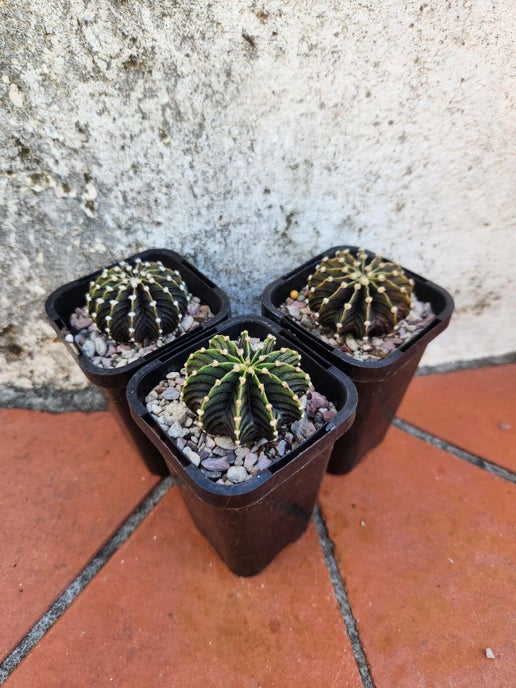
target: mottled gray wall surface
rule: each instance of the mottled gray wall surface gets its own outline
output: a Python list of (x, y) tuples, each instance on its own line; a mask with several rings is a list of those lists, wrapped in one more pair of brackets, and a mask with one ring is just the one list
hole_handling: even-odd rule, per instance
[(57, 286), (145, 247), (170, 247), (183, 254), (229, 293), (236, 312), (258, 310), (258, 296), (265, 284), (320, 251), (340, 243), (358, 244), (381, 252), (450, 289), (456, 300), (456, 312), (449, 330), (431, 344), (424, 361), (433, 364), (504, 354), (514, 349), (516, 326), (514, 319), (514, 113), (511, 102), (514, 24), (511, 3), (484, 0), (430, 3), (395, 0), (360, 2), (356, 0), (178, 2), (0, 0), (0, 265), (0, 386), (16, 390), (81, 388), (86, 382), (45, 321), (43, 300)]

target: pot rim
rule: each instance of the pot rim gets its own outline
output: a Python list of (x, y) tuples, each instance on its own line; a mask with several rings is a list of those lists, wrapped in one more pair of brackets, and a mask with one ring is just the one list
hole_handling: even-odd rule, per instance
[[(358, 397), (355, 386), (347, 375), (309, 349), (293, 335), (264, 316), (249, 314), (231, 318), (218, 325), (215, 332), (205, 333), (204, 339), (191, 342), (179, 351), (166, 353), (142, 368), (131, 377), (127, 387), (127, 398), (132, 418), (160, 451), (171, 471), (181, 482), (186, 483), (202, 498), (222, 506), (236, 508), (246, 506), (259, 500), (289, 477), (294, 475), (343, 434), (353, 423)], [(331, 401), (340, 403), (337, 413), (310, 437), (267, 469), (241, 483), (233, 485), (223, 485), (213, 482), (188, 460), (174, 442), (153, 420), (143, 401), (146, 395), (164, 375), (167, 367), (170, 371), (171, 359), (175, 359), (174, 365), (181, 367), (180, 363), (185, 361), (190, 352), (200, 347), (215, 334), (254, 328), (264, 333), (272, 333), (284, 343), (297, 349), (301, 354), (303, 367), (317, 370), (320, 377), (316, 385), (329, 387), (332, 379)], [(335, 398), (338, 391), (342, 400)]]
[[(387, 369), (397, 364), (402, 365), (401, 359), (419, 342), (425, 345), (447, 327), (454, 308), (453, 297), (442, 287), (420, 275), (402, 266), (404, 273), (415, 281), (414, 290), (417, 296), (421, 296), (432, 303), (434, 318), (424, 329), (381, 360), (373, 361), (362, 361), (330, 345), (303, 327), (290, 316), (279, 309), (279, 305), (291, 290), (304, 287), (309, 274), (324, 257), (333, 255), (340, 250), (348, 249), (355, 254), (361, 247), (346, 245), (338, 245), (320, 253), (267, 285), (261, 294), (262, 310), (266, 316), (272, 315), (274, 320), (315, 346), (319, 354), (334, 357), (354, 371), (361, 370), (387, 373)], [(376, 254), (370, 250), (363, 249), (371, 258)], [(384, 257), (386, 261), (391, 259)]]

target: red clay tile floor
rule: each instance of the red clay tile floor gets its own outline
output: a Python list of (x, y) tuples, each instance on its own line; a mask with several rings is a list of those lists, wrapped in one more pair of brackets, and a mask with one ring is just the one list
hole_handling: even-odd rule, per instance
[(2, 604), (0, 631), (0, 683), (10, 688), (176, 688), (284, 688), (513, 688), (516, 684), (516, 449), (516, 364), (415, 377), (384, 441), (347, 476), (326, 476), (309, 530), (257, 576), (242, 578), (231, 573), (192, 523), (172, 478), (152, 476), (107, 412), (55, 414), (17, 409), (0, 409), (3, 436), (0, 459), (2, 486), (2, 517), (0, 523), (0, 589)]

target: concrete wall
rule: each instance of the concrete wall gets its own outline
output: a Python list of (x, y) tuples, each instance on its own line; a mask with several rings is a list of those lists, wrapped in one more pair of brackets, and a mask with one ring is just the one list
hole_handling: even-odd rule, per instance
[(265, 284), (321, 250), (344, 242), (377, 250), (445, 286), (456, 297), (456, 312), (449, 330), (430, 346), (423, 362), (433, 365), (500, 355), (513, 350), (516, 330), (514, 315), (514, 113), (511, 101), (514, 21), (510, 3), (484, 0), (429, 3), (402, 1), (319, 0), (182, 2), (0, 0), (0, 197), (0, 255), (2, 286), (0, 293), (0, 386), (12, 393), (43, 389), (83, 388), (85, 381), (44, 319), (43, 300), (57, 286), (144, 247), (167, 246), (184, 254), (231, 294), (235, 312), (258, 310), (258, 296)]

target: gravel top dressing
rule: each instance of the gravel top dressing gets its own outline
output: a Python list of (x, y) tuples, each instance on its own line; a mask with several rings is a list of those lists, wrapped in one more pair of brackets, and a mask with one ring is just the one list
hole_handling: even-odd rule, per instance
[[(263, 438), (248, 447), (240, 446), (229, 436), (214, 436), (203, 431), (197, 415), (186, 406), (181, 399), (181, 390), (185, 382), (186, 372), (184, 368), (180, 371), (171, 371), (145, 398), (147, 409), (154, 420), (168, 436), (172, 438), (187, 459), (196, 466), (210, 479), (218, 483), (230, 485), (243, 482), (269, 467), (307, 439), (336, 414), (335, 405), (312, 387), (300, 400), (303, 408), (303, 414), (299, 420), (279, 428), (278, 439), (269, 441)], [(260, 340), (254, 340), (255, 346)]]
[(119, 343), (109, 338), (99, 330), (88, 315), (86, 308), (76, 308), (70, 319), (72, 334), (68, 336), (91, 361), (100, 368), (109, 369), (122, 367), (136, 361), (147, 354), (175, 340), (179, 337), (192, 331), (214, 316), (208, 305), (201, 304), (198, 297), (192, 296), (189, 301), (187, 311), (174, 332), (156, 340), (146, 340), (141, 343)]
[(412, 294), (412, 308), (407, 317), (396, 324), (392, 333), (380, 336), (357, 338), (350, 334), (339, 336), (334, 331), (321, 327), (317, 322), (315, 315), (308, 306), (308, 287), (306, 286), (299, 292), (291, 292), (290, 296), (280, 305), (280, 310), (312, 334), (331, 346), (335, 347), (361, 361), (377, 361), (383, 359), (420, 332), (435, 318), (430, 304), (421, 302)]

